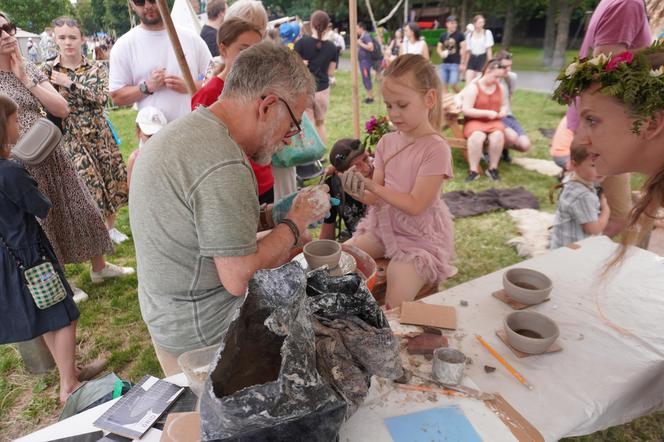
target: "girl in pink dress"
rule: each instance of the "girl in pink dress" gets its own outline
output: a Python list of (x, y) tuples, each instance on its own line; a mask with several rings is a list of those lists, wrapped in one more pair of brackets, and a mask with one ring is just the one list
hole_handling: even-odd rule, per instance
[(450, 148), (439, 133), (442, 115), (440, 82), (433, 66), (420, 55), (408, 55), (399, 56), (386, 70), (381, 88), (391, 122), (398, 130), (382, 137), (377, 146), (373, 179), (365, 178), (351, 167), (342, 177), (345, 190), (370, 206), (368, 214), (360, 223), (350, 243), (364, 250), (374, 258), (386, 257), (391, 259), (387, 269), (386, 308), (398, 307), (402, 302), (412, 300), (426, 283), (440, 283), (457, 271), (451, 264), (454, 254), (453, 224), (451, 214), (441, 198), (442, 184), (453, 177)]

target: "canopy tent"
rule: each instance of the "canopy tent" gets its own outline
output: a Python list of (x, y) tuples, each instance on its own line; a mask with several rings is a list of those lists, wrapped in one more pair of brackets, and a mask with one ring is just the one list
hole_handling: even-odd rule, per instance
[(40, 35), (29, 32), (19, 28), (17, 28), (16, 36), (21, 52), (26, 59), (28, 58), (28, 40), (31, 39), (36, 46), (41, 58), (41, 51), (39, 46), (40, 40)]

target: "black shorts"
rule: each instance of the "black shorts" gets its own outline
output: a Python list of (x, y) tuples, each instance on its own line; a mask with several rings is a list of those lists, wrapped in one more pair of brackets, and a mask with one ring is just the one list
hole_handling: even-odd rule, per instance
[(481, 72), (483, 69), (487, 61), (487, 53), (479, 55), (470, 54), (468, 64), (466, 68), (474, 71)]

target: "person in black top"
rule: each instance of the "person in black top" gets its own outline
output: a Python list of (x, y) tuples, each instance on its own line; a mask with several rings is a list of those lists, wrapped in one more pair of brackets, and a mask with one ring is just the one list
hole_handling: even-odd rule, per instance
[[(329, 157), (331, 165), (327, 174), (331, 175), (325, 182), (330, 189), (330, 196), (341, 200), (340, 206), (332, 206), (329, 216), (325, 219), (320, 232), (320, 239), (329, 239), (346, 240), (352, 236), (358, 223), (364, 216), (366, 212), (366, 205), (356, 200), (350, 194), (343, 192), (340, 175), (347, 170), (354, 166), (365, 177), (370, 178), (373, 174), (373, 168), (370, 157), (363, 144), (357, 139), (340, 139), (334, 144)], [(341, 220), (346, 229), (342, 231)]]
[(217, 43), (217, 33), (224, 19), (226, 7), (226, 3), (225, 0), (209, 0), (206, 7), (207, 19), (206, 24), (202, 27), (200, 35), (201, 37), (206, 43), (213, 57), (217, 57), (220, 55)]
[[(73, 300), (73, 294), (49, 241), (35, 217), (45, 219), (52, 204), (39, 190), (36, 182), (22, 165), (9, 159), (12, 145), (19, 139), (18, 106), (7, 96), (0, 93), (0, 300), (0, 345), (29, 340), (42, 335), (57, 365), (60, 376), (60, 400), (63, 404), (69, 395), (80, 385), (78, 370), (75, 366), (76, 334), (76, 322), (80, 314)], [(48, 259), (61, 280), (67, 294), (65, 299), (45, 309), (38, 308), (26, 284), (21, 266), (28, 269), (41, 262), (44, 256)]]
[(440, 67), (440, 72), (443, 90), (444, 93), (448, 93), (448, 86), (452, 86), (453, 89), (457, 94), (460, 90), (458, 84), (460, 73), (465, 67), (461, 64), (462, 60), (462, 55), (465, 51), (465, 37), (462, 33), (458, 31), (458, 23), (456, 17), (452, 15), (447, 18), (446, 25), (447, 32), (441, 34), (437, 47), (437, 51), (443, 61)]
[(328, 14), (318, 9), (311, 16), (312, 36), (305, 35), (295, 43), (294, 49), (303, 59), (316, 80), (316, 90), (313, 107), (306, 110), (308, 117), (315, 122), (317, 131), (322, 141), (326, 144), (325, 117), (329, 103), (329, 88), (330, 84), (329, 77), (333, 76), (336, 68), (337, 50), (333, 43), (324, 39), (324, 35), (328, 28), (330, 21)]

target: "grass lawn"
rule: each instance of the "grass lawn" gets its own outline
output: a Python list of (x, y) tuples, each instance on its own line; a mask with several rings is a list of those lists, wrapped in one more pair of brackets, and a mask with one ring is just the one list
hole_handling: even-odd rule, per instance
[[(109, 357), (110, 368), (121, 377), (136, 382), (145, 374), (163, 376), (139, 311), (135, 277), (92, 285), (89, 275), (89, 263), (67, 266), (67, 276), (88, 293), (91, 298), (80, 305), (81, 317), (78, 326), (78, 359), (82, 364), (99, 356)], [(44, 375), (31, 375), (26, 371), (14, 346), (0, 346), (0, 440), (9, 440), (55, 422), (60, 411), (57, 398), (58, 375), (55, 369)], [(517, 233), (507, 214), (503, 211), (455, 221), (459, 273), (443, 285), (451, 287), (522, 260), (505, 242)], [(533, 141), (534, 149), (528, 156), (548, 158), (548, 141), (539, 133), (538, 128), (554, 128), (565, 110), (548, 99), (544, 94), (516, 91), (514, 101), (514, 110)], [(330, 147), (337, 138), (352, 137), (350, 73), (340, 71), (337, 75), (338, 84), (332, 91), (327, 126)], [(664, 436), (664, 414), (660, 413), (644, 417), (631, 423), (581, 438), (568, 439), (583, 441), (640, 441), (661, 440)], [(496, 185), (503, 188), (523, 186), (538, 196), (543, 210), (553, 211), (554, 207), (548, 201), (548, 191), (554, 179), (510, 165), (501, 165), (502, 181)], [(122, 109), (111, 112), (111, 118), (122, 140), (122, 153), (126, 159), (135, 146), (134, 123), (135, 114), (132, 110)], [(446, 190), (471, 189), (477, 192), (495, 185), (485, 177), (469, 185), (463, 182), (467, 167), (459, 151), (454, 151), (455, 179), (446, 185)], [(116, 253), (109, 257), (109, 261), (135, 267), (133, 242), (129, 241), (116, 248)], [(362, 105), (361, 118), (363, 122), (372, 115), (385, 114), (384, 106), (377, 101), (371, 105)], [(121, 231), (130, 234), (127, 212), (125, 208), (120, 211), (117, 226)]]

